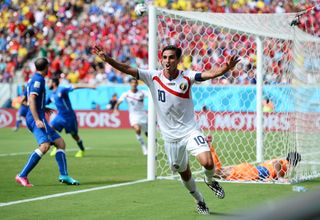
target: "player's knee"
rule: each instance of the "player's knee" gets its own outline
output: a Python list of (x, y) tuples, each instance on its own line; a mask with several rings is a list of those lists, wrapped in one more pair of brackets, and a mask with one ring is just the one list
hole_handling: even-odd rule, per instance
[(58, 150), (59, 149), (65, 149), (65, 145), (66, 147), (64, 140), (61, 138), (60, 138), (56, 140), (55, 141), (54, 143)]
[(136, 134), (140, 135), (141, 133), (141, 129), (139, 128), (134, 128), (134, 129), (136, 133)]
[(46, 154), (46, 153), (50, 148), (50, 143), (49, 143), (45, 142), (47, 143), (42, 143), (39, 147), (40, 151), (44, 154)]
[(210, 170), (214, 168), (214, 164), (212, 160), (208, 160), (204, 161), (202, 165), (205, 169)]

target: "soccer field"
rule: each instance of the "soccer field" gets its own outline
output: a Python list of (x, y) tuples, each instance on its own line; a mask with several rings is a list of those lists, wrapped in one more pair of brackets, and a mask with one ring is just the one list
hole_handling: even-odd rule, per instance
[[(1, 219), (134, 219), (196, 219), (201, 217), (196, 213), (194, 201), (179, 181), (163, 180), (145, 182), (147, 158), (142, 155), (140, 147), (132, 130), (81, 129), (79, 133), (88, 149), (84, 158), (74, 158), (74, 154), (77, 149), (76, 145), (71, 136), (63, 135), (67, 144), (68, 167), (70, 175), (80, 181), (81, 186), (67, 186), (58, 182), (58, 169), (54, 158), (46, 155), (28, 177), (35, 186), (31, 188), (24, 188), (15, 183), (14, 178), (24, 165), (31, 151), (36, 148), (36, 143), (31, 133), (26, 129), (21, 129), (16, 133), (7, 128), (1, 128), (0, 133), (0, 207)], [(291, 185), (255, 184), (221, 183), (226, 192), (226, 198), (222, 200), (215, 198), (210, 190), (200, 181), (197, 186), (204, 195), (211, 212), (210, 220), (231, 215), (237, 215), (238, 211), (261, 203), (293, 194)], [(310, 189), (319, 185), (319, 179), (298, 184)]]

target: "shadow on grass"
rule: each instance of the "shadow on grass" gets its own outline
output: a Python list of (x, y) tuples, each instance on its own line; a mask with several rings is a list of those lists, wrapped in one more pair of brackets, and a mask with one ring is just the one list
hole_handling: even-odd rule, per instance
[(240, 214), (232, 213), (224, 213), (214, 212), (210, 212), (210, 216), (215, 216), (219, 217), (217, 216), (224, 217), (241, 217), (241, 215)]
[(230, 213), (214, 212), (209, 212), (209, 215), (201, 216), (203, 217), (199, 219), (204, 219), (204, 220), (208, 219), (217, 220), (232, 220), (237, 219), (243, 216), (240, 214), (234, 213)]

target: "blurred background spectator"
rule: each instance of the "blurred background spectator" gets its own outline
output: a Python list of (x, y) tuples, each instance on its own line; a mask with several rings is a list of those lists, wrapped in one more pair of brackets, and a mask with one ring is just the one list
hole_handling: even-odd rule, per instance
[(262, 104), (263, 108), (263, 112), (269, 112), (269, 113), (274, 111), (274, 105), (272, 101), (271, 102), (270, 97), (269, 99), (268, 97), (264, 99)]
[(114, 93), (111, 98), (109, 102), (106, 107), (107, 110), (114, 110), (115, 108), (115, 106), (118, 100), (117, 94), (115, 93)]

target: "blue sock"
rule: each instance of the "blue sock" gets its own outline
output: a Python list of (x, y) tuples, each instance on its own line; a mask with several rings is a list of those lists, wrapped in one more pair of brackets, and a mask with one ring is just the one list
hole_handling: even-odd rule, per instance
[(60, 149), (57, 149), (55, 157), (56, 157), (56, 160), (58, 164), (60, 175), (68, 175), (67, 169), (67, 165), (66, 158), (64, 150)]
[(21, 119), (20, 119), (16, 121), (16, 128), (19, 128), (22, 121)]
[(39, 149), (36, 149), (30, 156), (28, 161), (19, 175), (21, 177), (27, 177), (27, 176), (33, 168), (37, 165), (41, 158), (43, 154), (42, 153)]

